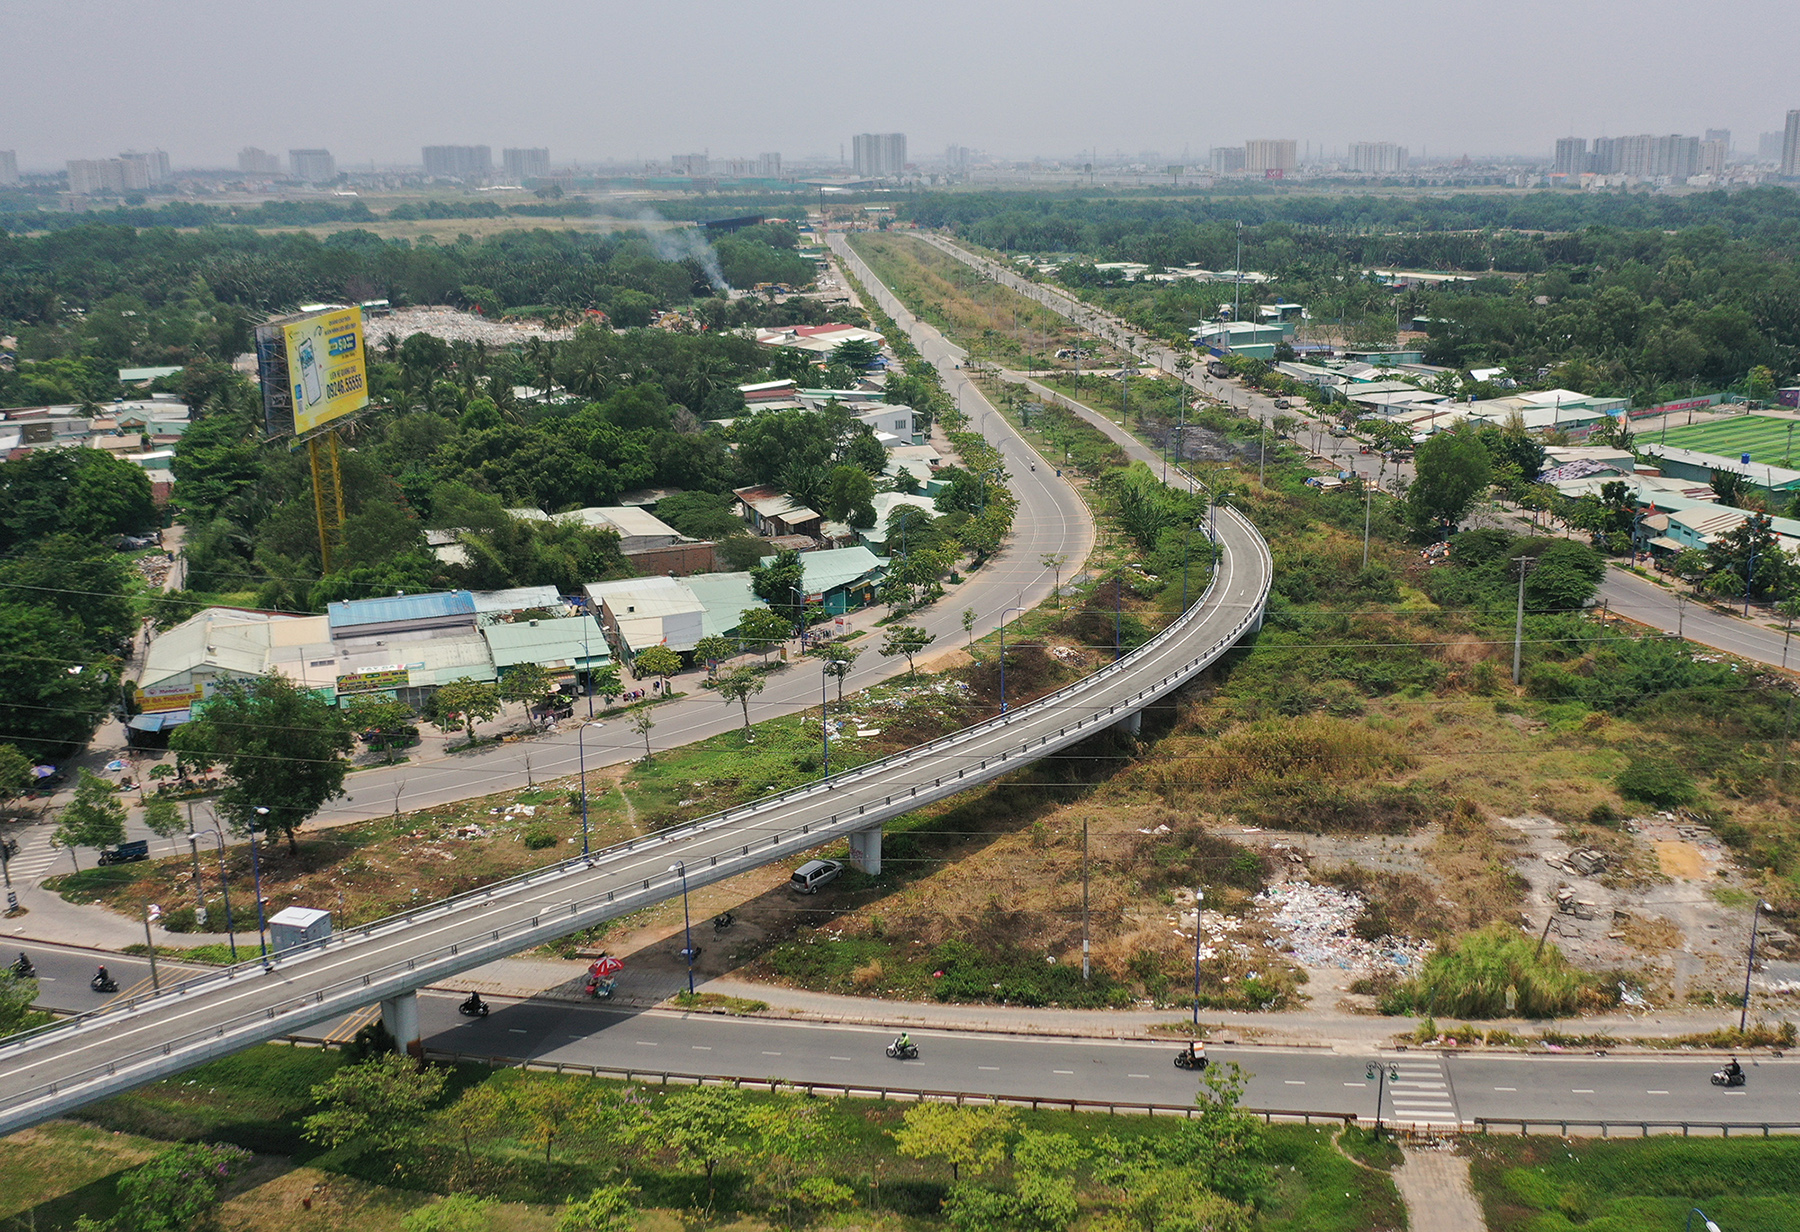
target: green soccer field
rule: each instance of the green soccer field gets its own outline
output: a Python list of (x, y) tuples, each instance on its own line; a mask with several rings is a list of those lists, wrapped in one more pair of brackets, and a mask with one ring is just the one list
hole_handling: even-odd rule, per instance
[(1790, 440), (1794, 440), (1795, 455), (1800, 457), (1800, 432), (1796, 432), (1797, 421), (1750, 415), (1712, 423), (1672, 428), (1666, 433), (1645, 434), (1644, 439), (1665, 442), (1670, 446), (1720, 455), (1734, 459), (1747, 452), (1751, 454), (1753, 462), (1784, 466)]

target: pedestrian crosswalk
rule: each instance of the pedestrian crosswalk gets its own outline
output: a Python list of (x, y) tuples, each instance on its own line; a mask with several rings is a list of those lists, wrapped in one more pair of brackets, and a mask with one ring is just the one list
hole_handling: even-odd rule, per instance
[(1419, 1054), (1405, 1054), (1382, 1059), (1389, 1072), (1387, 1082), (1389, 1117), (1395, 1124), (1450, 1128), (1458, 1127), (1460, 1122), (1448, 1073), (1442, 1058)]
[[(74, 867), (67, 851), (44, 844), (40, 846), (26, 846), (8, 861), (8, 873), (15, 883), (31, 883), (54, 871), (73, 871)], [(63, 866), (60, 870), (56, 867), (59, 861)]]

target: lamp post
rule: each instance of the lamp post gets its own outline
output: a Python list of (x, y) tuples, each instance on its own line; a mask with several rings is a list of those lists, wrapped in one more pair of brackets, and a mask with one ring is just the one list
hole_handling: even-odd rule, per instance
[(668, 868), (670, 872), (678, 873), (681, 879), (683, 900), (685, 944), (683, 956), (686, 960), (688, 991), (691, 996), (694, 992), (693, 966), (696, 953), (692, 944), (691, 921), (689, 911), (688, 888), (684, 861), (679, 861)]
[(1184, 613), (1188, 606), (1188, 598), (1189, 588), (1188, 584), (1189, 570), (1189, 543), (1192, 531), (1202, 526), (1205, 522), (1200, 522), (1188, 528), (1184, 535), (1182, 598), (1181, 609)]
[(1366, 1079), (1377, 1081), (1378, 1093), (1375, 1120), (1375, 1133), (1378, 1138), (1381, 1132), (1382, 1108), (1386, 1080), (1399, 1078), (1397, 1065), (1385, 1066), (1378, 1060), (1368, 1064), (1365, 1073)]
[(822, 778), (828, 780), (830, 775), (829, 764), (828, 721), (829, 681), (833, 676), (845, 671), (848, 666), (846, 661), (839, 659), (830, 659), (822, 665), (821, 683), (822, 699), (821, 729), (822, 765)]
[(1690, 1209), (1683, 1232), (1692, 1232), (1693, 1226), (1693, 1217), (1698, 1214), (1703, 1222), (1704, 1232), (1720, 1232), (1719, 1226), (1705, 1215), (1698, 1207)]
[(1003, 608), (999, 629), (1000, 641), (999, 664), (1000, 686), (1000, 713), (1005, 714), (1009, 708), (1006, 698), (1005, 675), (1005, 625), (1008, 612), (1017, 611), (1022, 613), (1025, 608), (1018, 606)]
[(1199, 1036), (1198, 1012), (1200, 1001), (1200, 974), (1202, 923), (1202, 912), (1204, 893), (1202, 888), (1196, 888), (1196, 912), (1194, 958), (1194, 992), (1192, 1005), (1193, 1019), (1193, 1034), (1196, 1040)]
[[(585, 754), (584, 741), (586, 724), (578, 724), (578, 771), (580, 778), (580, 788), (582, 811), (582, 854), (585, 860), (590, 857), (589, 828), (589, 813), (588, 794), (585, 773)], [(591, 708), (591, 694), (589, 702)]]
[(196, 877), (198, 878), (197, 843), (201, 833), (210, 833), (217, 841), (220, 866), (222, 894), (225, 912), (229, 946), (232, 959), (234, 963), (238, 960), (229, 895), (228, 881), (222, 833), (214, 826), (205, 831), (199, 832), (190, 831), (188, 837), (195, 856)]
[(1759, 898), (1753, 908), (1753, 916), (1749, 944), (1743, 997), (1740, 1016), (1740, 1035), (1746, 1030), (1751, 991), (1751, 980), (1754, 962), (1757, 936), (1757, 930), (1761, 911), (1771, 909), (1768, 904)]
[(805, 634), (805, 599), (803, 590), (790, 584), (788, 588), (790, 592), (796, 599), (796, 616), (795, 635), (801, 642), (804, 650)]
[(7, 840), (0, 840), (0, 878), (3, 878), (7, 897), (7, 913), (11, 914), (19, 909), (16, 895), (10, 879), (10, 862), (11, 848)]
[(264, 965), (268, 967), (268, 958), (266, 938), (266, 915), (260, 883), (260, 865), (256, 836), (259, 825), (267, 816), (270, 810), (263, 806), (257, 806), (254, 811), (258, 820), (250, 826), (250, 846), (252, 858), (254, 886), (256, 897), (259, 939), (259, 949)]

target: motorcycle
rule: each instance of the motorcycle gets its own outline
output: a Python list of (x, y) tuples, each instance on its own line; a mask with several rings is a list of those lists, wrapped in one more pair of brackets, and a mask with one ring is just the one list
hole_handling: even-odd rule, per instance
[(725, 912), (714, 918), (713, 925), (715, 932), (722, 932), (731, 928), (735, 922), (735, 916), (729, 912)]
[(469, 998), (459, 1004), (459, 1015), (484, 1018), (489, 1014), (490, 1009), (489, 1005), (481, 1000), (478, 995), (472, 993)]
[(97, 993), (113, 993), (118, 991), (118, 985), (114, 979), (102, 971), (95, 974), (90, 981), (90, 989)]
[(1184, 1050), (1176, 1053), (1172, 1063), (1178, 1068), (1188, 1070), (1203, 1071), (1209, 1066), (1209, 1060), (1203, 1052), (1197, 1054)]
[(886, 1047), (886, 1055), (892, 1058), (906, 1060), (916, 1059), (918, 1055), (917, 1045), (909, 1042), (904, 1044), (897, 1038)]
[(588, 995), (597, 999), (603, 999), (610, 998), (616, 990), (616, 980), (609, 978), (605, 979), (591, 978), (586, 983), (585, 990)]
[(1722, 1069), (1712, 1074), (1711, 1081), (1713, 1085), (1727, 1088), (1734, 1088), (1746, 1086), (1746, 1074), (1741, 1070), (1735, 1073)]
[(36, 974), (36, 967), (25, 953), (21, 952), (11, 968), (13, 974), (21, 978), (33, 978)]

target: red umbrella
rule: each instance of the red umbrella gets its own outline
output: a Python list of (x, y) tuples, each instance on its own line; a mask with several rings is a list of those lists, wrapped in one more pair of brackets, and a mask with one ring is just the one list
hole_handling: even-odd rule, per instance
[(590, 974), (598, 978), (608, 978), (616, 974), (623, 969), (624, 963), (614, 956), (606, 955), (596, 960), (590, 967)]

